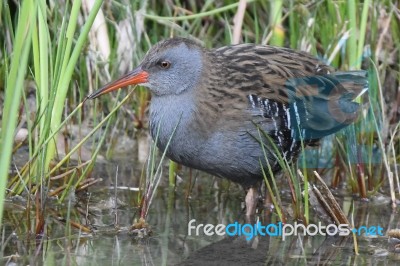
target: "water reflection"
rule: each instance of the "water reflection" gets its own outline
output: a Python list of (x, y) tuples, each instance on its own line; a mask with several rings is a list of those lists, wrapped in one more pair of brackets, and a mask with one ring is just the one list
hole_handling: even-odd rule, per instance
[[(4, 263), (15, 261), (32, 264), (45, 258), (46, 264), (52, 265), (59, 263), (85, 265), (117, 265), (121, 264), (136, 265), (219, 265), (228, 263), (232, 265), (252, 264), (256, 265), (305, 264), (315, 265), (324, 264), (375, 264), (390, 261), (394, 263), (400, 260), (399, 255), (390, 251), (387, 237), (357, 237), (360, 253), (359, 257), (354, 254), (353, 237), (291, 236), (284, 241), (278, 237), (259, 236), (249, 241), (242, 237), (207, 236), (203, 233), (198, 236), (188, 234), (188, 222), (194, 218), (197, 224), (228, 224), (237, 221), (245, 223), (242, 213), (242, 202), (244, 195), (241, 188), (225, 180), (204, 176), (194, 171), (191, 182), (195, 184), (189, 193), (188, 171), (182, 173), (182, 180), (174, 191), (169, 189), (165, 178), (150, 209), (147, 221), (151, 227), (152, 235), (141, 239), (131, 237), (127, 230), (137, 217), (138, 191), (125, 189), (113, 189), (114, 185), (134, 188), (138, 188), (141, 168), (128, 163), (119, 162), (98, 167), (94, 175), (103, 178), (104, 182), (90, 189), (89, 194), (74, 199), (75, 203), (71, 202), (69, 215), (71, 220), (95, 229), (93, 233), (86, 234), (71, 226), (65, 226), (66, 222), (58, 217), (68, 217), (68, 205), (49, 204), (47, 210), (46, 231), (41, 241), (29, 238), (26, 217), (25, 203), (21, 203), (16, 200), (7, 203), (5, 212), (2, 250)], [(380, 196), (368, 203), (359, 201), (352, 202), (352, 197), (342, 197), (341, 205), (346, 214), (354, 203), (353, 219), (356, 226), (380, 225), (385, 230), (400, 227), (398, 213), (390, 207), (386, 197)], [(263, 223), (278, 223), (276, 214), (267, 214), (260, 218)], [(283, 196), (286, 208), (290, 209), (290, 198)], [(311, 219), (317, 221), (319, 217), (314, 217), (312, 212)]]

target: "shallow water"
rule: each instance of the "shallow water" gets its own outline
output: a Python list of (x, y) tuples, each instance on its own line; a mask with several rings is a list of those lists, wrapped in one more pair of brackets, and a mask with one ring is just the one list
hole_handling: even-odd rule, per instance
[[(138, 191), (126, 189), (138, 187), (141, 168), (129, 161), (120, 161), (114, 163), (98, 164), (93, 175), (103, 178), (103, 182), (91, 188), (87, 194), (71, 198), (70, 204), (66, 203), (62, 206), (49, 202), (46, 208), (47, 217), (43, 241), (37, 240), (33, 237), (29, 238), (24, 200), (16, 198), (6, 204), (2, 247), (3, 253), (3, 262), (27, 264), (34, 264), (45, 259), (46, 264), (111, 265), (127, 264), (132, 265), (219, 265), (227, 263), (234, 265), (253, 264), (257, 265), (304, 264), (359, 264), (386, 265), (400, 262), (400, 255), (393, 252), (393, 246), (387, 242), (386, 230), (399, 227), (400, 216), (397, 209), (393, 210), (385, 196), (376, 197), (369, 202), (358, 201), (348, 196), (337, 197), (346, 214), (353, 203), (355, 208), (353, 220), (357, 226), (381, 226), (385, 235), (376, 237), (362, 235), (357, 238), (361, 255), (355, 256), (353, 237), (327, 237), (319, 235), (313, 236), (289, 236), (284, 241), (279, 237), (258, 236), (246, 242), (245, 236), (235, 237), (214, 235), (209, 237), (202, 232), (198, 235), (188, 235), (188, 223), (193, 219), (197, 220), (194, 224), (228, 224), (237, 221), (245, 223), (242, 211), (244, 193), (237, 185), (193, 171), (192, 178), (193, 188), (189, 191), (189, 171), (184, 170), (175, 190), (169, 189), (167, 185), (167, 171), (149, 211), (147, 222), (151, 229), (151, 235), (140, 238), (132, 236), (127, 229), (138, 216), (137, 209)], [(65, 226), (65, 219), (69, 214), (72, 221), (89, 226), (94, 229), (93, 233), (82, 233), (76, 228)], [(278, 222), (277, 215), (269, 213), (259, 218), (264, 224)], [(282, 198), (287, 209), (290, 210), (290, 200), (287, 196), (287, 192), (283, 191)], [(311, 220), (318, 221), (319, 217), (312, 211)], [(114, 189), (116, 175), (118, 190)]]

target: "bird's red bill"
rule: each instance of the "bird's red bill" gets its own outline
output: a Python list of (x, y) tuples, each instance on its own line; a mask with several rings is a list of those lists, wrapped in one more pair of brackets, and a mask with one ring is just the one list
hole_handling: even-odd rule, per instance
[(102, 95), (118, 89), (129, 85), (135, 85), (145, 83), (149, 82), (148, 81), (148, 73), (140, 68), (140, 66), (132, 71), (123, 76), (117, 80), (114, 81), (107, 84), (101, 88), (89, 95), (87, 98), (92, 99), (96, 98)]

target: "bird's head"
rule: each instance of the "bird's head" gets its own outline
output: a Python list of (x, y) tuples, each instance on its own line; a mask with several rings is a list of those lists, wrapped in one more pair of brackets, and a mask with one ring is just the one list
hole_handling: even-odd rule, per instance
[(181, 38), (172, 38), (158, 43), (150, 49), (138, 67), (120, 78), (104, 86), (87, 97), (93, 99), (104, 94), (129, 85), (141, 85), (149, 88), (153, 95), (157, 96), (172, 95), (177, 95), (195, 89), (201, 76), (203, 65), (202, 60), (203, 48), (192, 41)]

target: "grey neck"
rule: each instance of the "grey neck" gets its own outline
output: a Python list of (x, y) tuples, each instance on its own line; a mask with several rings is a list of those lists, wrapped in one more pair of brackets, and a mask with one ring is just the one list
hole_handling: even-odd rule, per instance
[(173, 160), (179, 163), (184, 163), (184, 160), (190, 159), (197, 154), (200, 140), (198, 135), (196, 137), (196, 130), (192, 130), (194, 121), (193, 120), (196, 108), (191, 92), (185, 92), (178, 95), (157, 96), (153, 95), (150, 106), (150, 131), (153, 139), (161, 151), (164, 151), (170, 139), (172, 139), (168, 147), (167, 155)]

